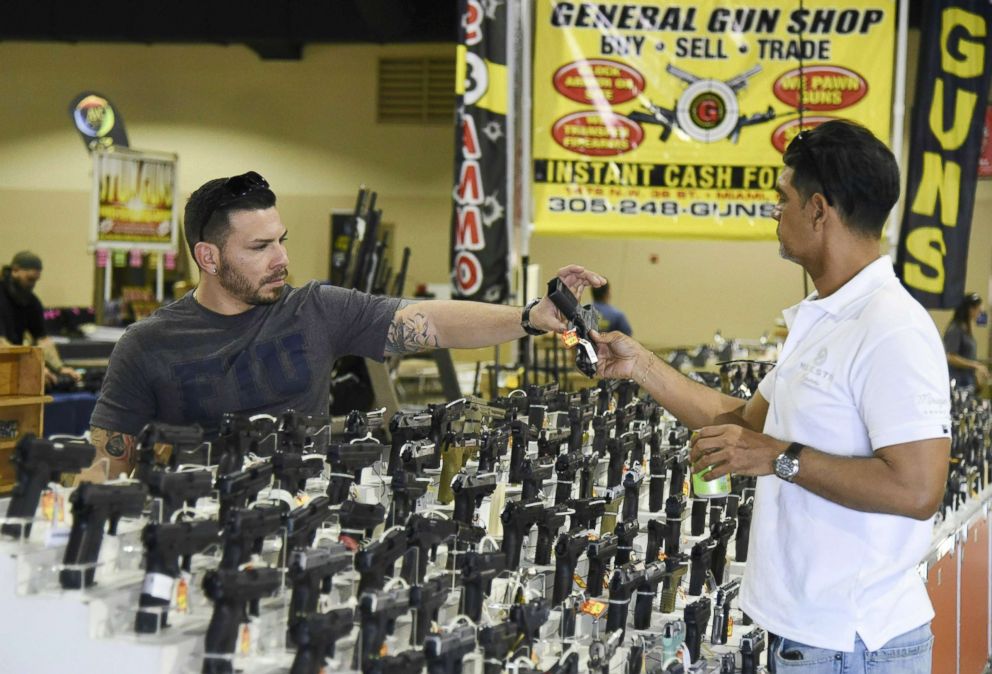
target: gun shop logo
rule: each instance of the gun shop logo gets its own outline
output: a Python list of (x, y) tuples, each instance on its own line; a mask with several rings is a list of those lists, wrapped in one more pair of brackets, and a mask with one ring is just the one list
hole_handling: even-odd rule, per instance
[(115, 125), (115, 116), (113, 108), (107, 100), (99, 96), (89, 95), (82, 99), (76, 106), (74, 112), (75, 125), (80, 132), (92, 138), (101, 138), (109, 134)]

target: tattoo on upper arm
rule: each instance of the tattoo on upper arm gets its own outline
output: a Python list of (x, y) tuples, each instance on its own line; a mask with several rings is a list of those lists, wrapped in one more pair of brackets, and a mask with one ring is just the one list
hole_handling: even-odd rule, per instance
[(421, 312), (417, 312), (407, 315), (398, 309), (387, 333), (385, 353), (411, 353), (439, 347), (439, 341), (433, 325), (427, 316)]

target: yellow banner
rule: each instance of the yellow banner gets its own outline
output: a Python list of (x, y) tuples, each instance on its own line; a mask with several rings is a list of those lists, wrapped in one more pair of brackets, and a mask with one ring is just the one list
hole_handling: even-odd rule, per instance
[(536, 233), (574, 236), (775, 239), (775, 223), (770, 218), (784, 149), (799, 130), (800, 97), (804, 100), (803, 123), (807, 129), (836, 117), (857, 120), (886, 142), (890, 135), (897, 1), (805, 0), (803, 9), (793, 0), (754, 0), (746, 3), (724, 0), (616, 2), (569, 2), (537, 0), (533, 106), (533, 213)]
[(176, 156), (153, 156), (149, 154), (115, 148), (111, 151), (95, 150), (93, 154), (94, 166), (94, 202), (95, 210), (90, 241), (100, 248), (133, 248), (153, 250), (175, 250), (178, 242), (177, 217), (175, 200), (176, 182)]

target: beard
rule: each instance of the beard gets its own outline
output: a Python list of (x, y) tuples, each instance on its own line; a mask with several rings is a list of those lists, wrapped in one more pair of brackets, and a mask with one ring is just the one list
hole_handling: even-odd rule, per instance
[(275, 303), (281, 296), (285, 285), (271, 290), (263, 291), (264, 287), (269, 283), (286, 278), (288, 271), (284, 269), (277, 273), (264, 279), (257, 286), (233, 265), (229, 264), (226, 260), (222, 260), (218, 275), (218, 280), (222, 288), (235, 298), (249, 305), (267, 305)]
[(30, 305), (34, 296), (32, 290), (33, 284), (31, 288), (26, 288), (16, 279), (13, 276), (7, 275), (4, 280), (8, 296), (14, 304), (22, 308)]

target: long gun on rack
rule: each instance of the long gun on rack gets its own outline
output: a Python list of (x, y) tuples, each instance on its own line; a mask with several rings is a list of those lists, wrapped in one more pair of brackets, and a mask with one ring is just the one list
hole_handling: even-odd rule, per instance
[(332, 284), (342, 287), (349, 287), (348, 282), (351, 277), (355, 243), (359, 236), (359, 220), (363, 220), (366, 208), (366, 204), (369, 194), (365, 187), (361, 186), (358, 192), (357, 201), (351, 219), (345, 222), (342, 232), (336, 235), (332, 244), (330, 280)]
[(368, 291), (368, 279), (378, 233), (378, 227), (381, 217), (381, 210), (376, 210), (377, 193), (371, 192), (364, 215), (364, 229), (356, 256), (355, 255), (354, 273), (351, 279), (350, 287), (362, 291)]
[(103, 539), (105, 527), (109, 521), (108, 534), (116, 535), (118, 524), (121, 518), (137, 518), (142, 514), (148, 494), (145, 485), (139, 483), (121, 484), (104, 484), (82, 483), (71, 495), (73, 522), (63, 559), (64, 568), (59, 573), (60, 585), (66, 589), (79, 589), (93, 585), (95, 569)]
[[(95, 447), (89, 443), (72, 441), (52, 441), (36, 437), (32, 434), (27, 434), (18, 441), (11, 459), (15, 466), (17, 476), (6, 514), (7, 518), (23, 518), (27, 520), (35, 516), (42, 492), (49, 483), (60, 481), (64, 474), (75, 474), (92, 463), (95, 453)], [(23, 525), (16, 522), (5, 522), (0, 529), (4, 535), (28, 538), (31, 530), (31, 521), (26, 521)]]
[(163, 524), (148, 524), (142, 532), (142, 541), (146, 551), (146, 573), (139, 600), (139, 608), (135, 623), (135, 632), (145, 634), (154, 633), (168, 625), (167, 610), (171, 602), (175, 581), (183, 570), (189, 573), (192, 555), (203, 551), (210, 546), (219, 542), (219, 524), (213, 520)]

